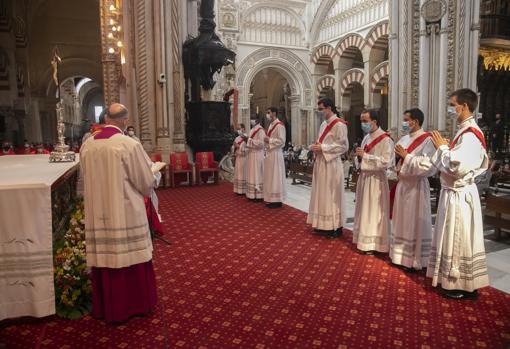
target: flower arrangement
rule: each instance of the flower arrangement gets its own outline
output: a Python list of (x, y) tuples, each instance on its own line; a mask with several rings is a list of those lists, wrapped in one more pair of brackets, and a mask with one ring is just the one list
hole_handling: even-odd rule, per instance
[(77, 319), (90, 312), (92, 300), (92, 287), (88, 269), (86, 263), (86, 248), (84, 226), (84, 214), (83, 201), (79, 199), (71, 216), (68, 229), (62, 237), (55, 242), (54, 266), (56, 306), (58, 316), (71, 319)]

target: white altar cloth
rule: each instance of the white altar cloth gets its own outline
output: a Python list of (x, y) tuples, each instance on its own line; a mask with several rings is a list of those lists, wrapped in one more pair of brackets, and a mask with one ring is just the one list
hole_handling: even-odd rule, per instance
[(0, 157), (0, 320), (24, 316), (44, 317), (55, 313), (55, 302), (53, 268), (51, 192), (51, 187), (60, 177), (79, 164), (78, 157), (75, 163), (49, 163), (49, 155), (15, 155)]

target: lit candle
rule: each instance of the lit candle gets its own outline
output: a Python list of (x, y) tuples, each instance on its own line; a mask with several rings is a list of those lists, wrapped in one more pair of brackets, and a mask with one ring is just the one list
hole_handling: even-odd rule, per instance
[(256, 109), (256, 114), (260, 113), (259, 112), (259, 106), (257, 106)]

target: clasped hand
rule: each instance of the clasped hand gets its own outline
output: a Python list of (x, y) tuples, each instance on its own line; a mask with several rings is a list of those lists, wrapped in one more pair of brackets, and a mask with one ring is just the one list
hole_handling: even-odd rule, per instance
[(436, 149), (443, 145), (449, 145), (450, 141), (447, 139), (442, 137), (440, 133), (437, 131), (433, 131), (431, 134), (431, 138), (434, 145)]
[(322, 148), (321, 149), (321, 145), (320, 143), (316, 143), (314, 144), (313, 144), (309, 147), (310, 151), (314, 152), (315, 153), (320, 152)]
[(395, 148), (395, 153), (400, 157), (403, 159), (405, 159), (405, 158), (408, 154), (407, 150), (403, 148), (399, 143)]

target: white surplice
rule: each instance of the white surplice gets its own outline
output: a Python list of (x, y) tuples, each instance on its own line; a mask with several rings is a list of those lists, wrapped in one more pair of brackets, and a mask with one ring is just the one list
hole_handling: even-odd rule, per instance
[[(453, 149), (443, 145), (436, 151), (431, 160), (441, 173), (441, 191), (432, 242), (431, 254), (427, 270), (427, 276), (432, 278), (432, 285), (436, 287), (439, 283), (443, 289), (472, 291), (489, 285), (484, 244), (483, 226), (480, 199), (474, 178), (488, 169), (488, 159), (487, 154), (480, 141), (473, 132), (467, 132), (461, 136)], [(459, 125), (459, 129), (454, 139), (470, 126), (481, 132), (473, 117)]]
[(264, 201), (270, 203), (279, 202), (283, 202), (286, 196), (285, 177), (285, 166), (283, 154), (283, 150), (286, 140), (286, 130), (284, 124), (277, 125), (275, 128), (274, 126), (281, 121), (277, 119), (270, 124), (269, 129), (273, 131), (269, 137), (269, 143), (266, 144), (266, 157), (264, 161)]
[[(432, 231), (429, 177), (436, 173), (435, 167), (431, 164), (430, 159), (435, 152), (435, 148), (429, 136), (422, 143), (406, 156), (405, 160), (397, 163), (396, 168), (399, 180), (396, 190), (393, 209), (392, 228), (390, 243), (390, 251), (389, 255), (393, 263), (410, 268), (421, 269), (427, 266), (431, 247)], [(396, 143), (406, 149), (418, 138), (426, 132), (421, 129), (402, 138)]]
[(234, 143), (232, 147), (232, 151), (235, 155), (235, 162), (233, 184), (233, 191), (238, 194), (245, 194), (247, 185), (246, 182), (246, 143), (240, 135), (234, 141)]
[(247, 185), (246, 196), (250, 199), (262, 199), (263, 197), (264, 164), (264, 142), (265, 132), (262, 126), (258, 123), (250, 132), (250, 136), (246, 144), (247, 150), (247, 163), (246, 167), (247, 175), (246, 174)]
[[(83, 144), (80, 154), (80, 162), (84, 180), (84, 198), (85, 232), (87, 247), (87, 267), (122, 268), (137, 264), (146, 262), (152, 259), (152, 246), (144, 198), (150, 196), (155, 184), (155, 178), (151, 169), (152, 163), (141, 144), (120, 132), (107, 139), (95, 139), (91, 137)], [(108, 124), (105, 128), (114, 127)]]
[[(307, 223), (312, 225), (313, 228), (321, 230), (334, 230), (341, 227), (345, 224), (344, 172), (341, 155), (348, 151), (349, 146), (347, 126), (342, 122), (338, 122), (330, 131), (323, 140), (321, 146), (321, 151), (317, 153), (314, 165), (312, 184), (312, 188)], [(333, 116), (329, 119), (321, 124), (318, 137), (320, 138), (327, 126), (337, 118)]]
[[(390, 137), (386, 137), (371, 149), (370, 153), (365, 152), (360, 164), (361, 171), (357, 183), (355, 212), (353, 234), (353, 243), (357, 244), (357, 248), (362, 251), (370, 251), (389, 252), (390, 221), (389, 217), (390, 209), (388, 181), (386, 171), (394, 166), (394, 142)], [(383, 129), (379, 129), (365, 136), (361, 145), (361, 149), (383, 134)]]

